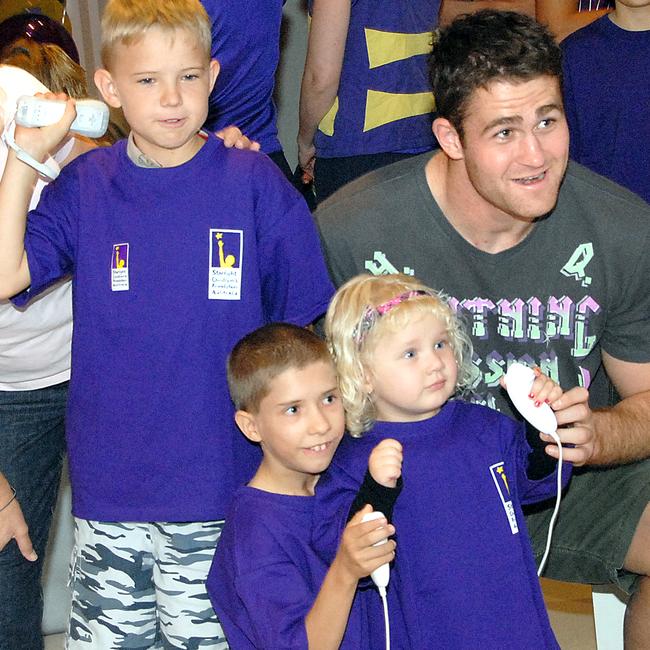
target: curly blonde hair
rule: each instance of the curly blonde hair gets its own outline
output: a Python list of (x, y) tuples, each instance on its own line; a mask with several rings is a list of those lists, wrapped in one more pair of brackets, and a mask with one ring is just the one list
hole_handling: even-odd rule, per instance
[[(325, 335), (337, 369), (342, 400), (346, 413), (346, 423), (350, 435), (357, 437), (370, 428), (375, 420), (375, 410), (372, 398), (364, 388), (368, 367), (380, 339), (387, 333), (399, 331), (416, 315), (432, 314), (445, 325), (458, 367), (456, 390), (460, 391), (472, 382), (472, 343), (460, 320), (448, 303), (448, 297), (428, 287), (414, 277), (401, 274), (374, 276), (363, 274), (354, 277), (340, 287), (329, 305), (325, 321)], [(380, 317), (369, 318), (377, 307), (411, 292), (415, 294), (397, 302)]]

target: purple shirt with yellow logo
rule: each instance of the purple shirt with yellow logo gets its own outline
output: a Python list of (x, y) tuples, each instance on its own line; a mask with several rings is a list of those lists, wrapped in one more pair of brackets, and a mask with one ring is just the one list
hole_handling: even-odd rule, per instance
[(33, 285), (14, 300), (21, 304), (63, 275), (72, 274), (74, 322), (72, 364), (67, 429), (74, 515), (104, 521), (194, 521), (222, 519), (234, 489), (250, 477), (259, 459), (257, 450), (236, 430), (225, 377), (225, 358), (240, 337), (266, 322), (283, 321), (306, 325), (324, 312), (332, 291), (311, 217), (302, 199), (267, 157), (253, 152), (227, 149), (212, 136), (190, 162), (174, 168), (139, 168), (128, 159), (125, 141), (87, 154), (68, 165), (43, 195), (37, 209), (30, 213), (25, 243)]
[(351, 12), (337, 97), (334, 104), (321, 123), (315, 139), (317, 156), (327, 158), (388, 152), (415, 153), (433, 149), (436, 142), (431, 129), (433, 118), (434, 102), (427, 71), (427, 58), (432, 48), (432, 34), (437, 25), (440, 4), (438, 0), (401, 0), (389, 3), (372, 0), (351, 0)]
[[(470, 648), (530, 649), (558, 648), (545, 609), (521, 505), (551, 498), (556, 494), (556, 474), (535, 482), (527, 478), (528, 446), (523, 425), (487, 407), (450, 400), (433, 418), (418, 422), (377, 422), (372, 430), (358, 439), (344, 438), (331, 465), (318, 484), (316, 494), (320, 508), (315, 520), (321, 522), (313, 539), (329, 562), (336, 547), (334, 539), (343, 525), (338, 512), (352, 499), (363, 479), (370, 451), (382, 438), (396, 438), (403, 446), (403, 489), (395, 505), (392, 520), (396, 528), (397, 550), (388, 588), (389, 612), (396, 621), (402, 614), (406, 625), (391, 628), (393, 648), (439, 648), (463, 650)], [(381, 625), (382, 607), (375, 590), (358, 590), (357, 599), (367, 598), (372, 627)], [(570, 465), (563, 465), (563, 480), (570, 476)]]

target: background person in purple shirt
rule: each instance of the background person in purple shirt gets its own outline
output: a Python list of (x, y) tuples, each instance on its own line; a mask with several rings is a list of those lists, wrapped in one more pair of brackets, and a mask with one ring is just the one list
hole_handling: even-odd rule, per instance
[(563, 95), (570, 136), (570, 154), (572, 159), (632, 190), (648, 202), (650, 198), (650, 78), (648, 72), (648, 62), (650, 55), (650, 5), (623, 0), (618, 2), (614, 11), (569, 36), (561, 45), (563, 53)]
[(433, 149), (437, 145), (430, 128), (434, 107), (426, 72), (426, 55), (430, 52), (440, 4), (437, 0), (414, 0), (380, 3), (369, 0), (310, 0), (308, 6), (311, 19), (308, 47), (301, 89), (298, 141), (299, 164), (314, 180), (317, 201), (321, 202), (338, 188), (368, 171), (417, 153)]
[(262, 151), (274, 161), (287, 177), (291, 179), (291, 172), (278, 137), (276, 121), (276, 109), (273, 99), (276, 72), (280, 55), (280, 33), (283, 7), (286, 0), (201, 0), (211, 20), (212, 38), (212, 57), (220, 62), (220, 74), (210, 95), (208, 116), (205, 125), (206, 129), (217, 130), (230, 125), (237, 125), (245, 136), (259, 143)]

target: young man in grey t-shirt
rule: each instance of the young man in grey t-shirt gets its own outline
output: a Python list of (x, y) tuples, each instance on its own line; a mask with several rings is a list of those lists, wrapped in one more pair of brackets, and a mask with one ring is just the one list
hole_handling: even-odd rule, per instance
[[(487, 11), (460, 18), (442, 32), (431, 57), (431, 78), (439, 115), (432, 126), (442, 149), (372, 173), (341, 190), (318, 208), (317, 217), (331, 273), (337, 285), (358, 272), (387, 273), (398, 271), (415, 274), (426, 283), (449, 293), (471, 329), (475, 350), (476, 375), (470, 398), (510, 413), (512, 408), (498, 382), (512, 360), (537, 365), (565, 388), (562, 407), (556, 411), (566, 458), (576, 465), (617, 467), (606, 469), (578, 468), (564, 499), (546, 572), (548, 577), (579, 582), (615, 583), (632, 595), (626, 620), (626, 648), (642, 648), (650, 634), (650, 479), (650, 445), (650, 257), (650, 207), (632, 193), (568, 161), (568, 132), (562, 104), (560, 53), (549, 32), (533, 20), (521, 14)], [(538, 556), (543, 550), (551, 507), (528, 513), (527, 522)], [(542, 435), (549, 461), (558, 457), (558, 448)], [(535, 471), (541, 476), (549, 469), (539, 462)], [(613, 386), (621, 399), (612, 407)], [(539, 444), (539, 435), (534, 431), (530, 441)]]

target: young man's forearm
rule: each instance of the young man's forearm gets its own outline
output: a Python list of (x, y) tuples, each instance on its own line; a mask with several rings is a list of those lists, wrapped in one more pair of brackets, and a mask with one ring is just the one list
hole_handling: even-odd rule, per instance
[(614, 406), (606, 409), (596, 409), (593, 414), (596, 441), (594, 453), (589, 462), (592, 465), (608, 465), (626, 463), (650, 457), (650, 390), (632, 395), (624, 399)]

